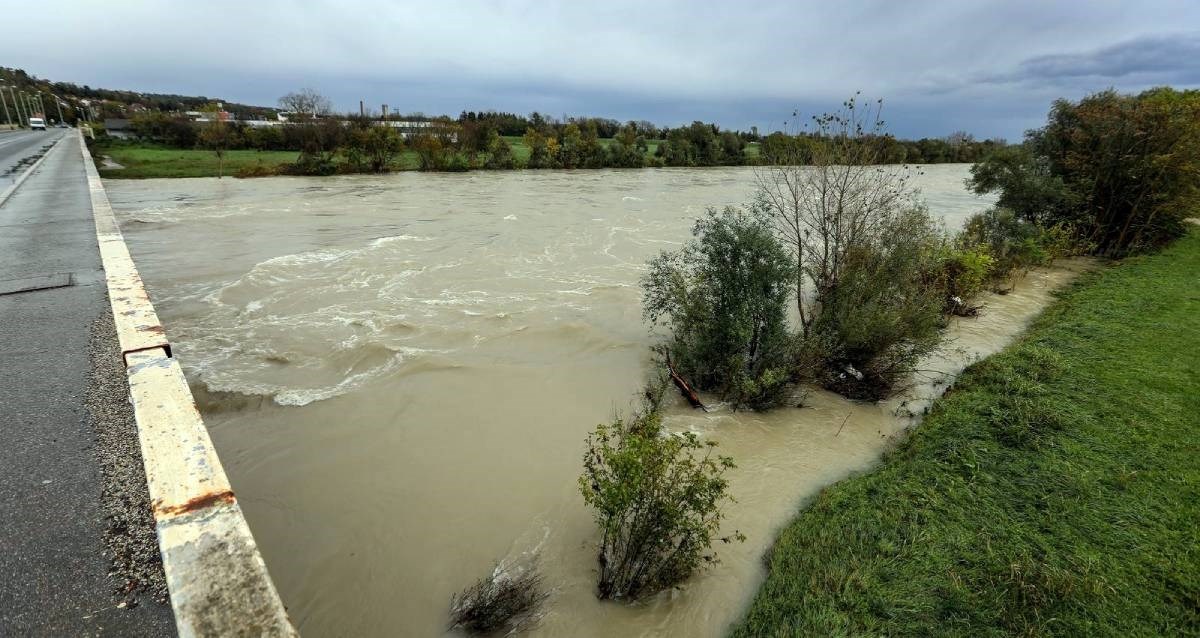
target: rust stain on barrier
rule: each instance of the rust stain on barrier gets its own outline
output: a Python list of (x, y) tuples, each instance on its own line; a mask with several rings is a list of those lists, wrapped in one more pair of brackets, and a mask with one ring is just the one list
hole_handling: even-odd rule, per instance
[(237, 501), (232, 490), (224, 490), (194, 497), (182, 504), (171, 506), (160, 506), (156, 504), (154, 511), (156, 515), (169, 516), (177, 516), (219, 504), (230, 504)]

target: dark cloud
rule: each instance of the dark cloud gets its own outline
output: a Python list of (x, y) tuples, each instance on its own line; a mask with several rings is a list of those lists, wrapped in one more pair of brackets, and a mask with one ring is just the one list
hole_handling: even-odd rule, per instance
[(1085, 53), (1064, 53), (1037, 56), (1024, 61), (1009, 78), (1014, 80), (1053, 83), (1064, 80), (1078, 80), (1118, 82), (1129, 79), (1179, 85), (1194, 85), (1200, 82), (1200, 33), (1160, 35), (1140, 37)]

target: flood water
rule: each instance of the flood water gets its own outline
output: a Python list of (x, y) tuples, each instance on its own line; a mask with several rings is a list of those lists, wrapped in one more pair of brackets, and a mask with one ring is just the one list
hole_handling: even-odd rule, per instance
[[(739, 466), (728, 474), (733, 497), (725, 529), (743, 531), (748, 542), (717, 548), (723, 562), (674, 590), (635, 605), (600, 603), (594, 598), (596, 530), (576, 487), (586, 434), (597, 424), (628, 408), (644, 377), (651, 336), (641, 322), (637, 282), (646, 261), (660, 250), (678, 247), (706, 207), (744, 203), (752, 195), (753, 169), (534, 171), (303, 178), (110, 181), (107, 186), (127, 241), (194, 390), (210, 431), (278, 588), (298, 628), (306, 636), (435, 636), (444, 633), (449, 596), (494, 569), (538, 553), (551, 596), (533, 636), (718, 636), (741, 615), (763, 576), (760, 556), (801, 503), (832, 482), (872, 466), (941, 382), (937, 373), (924, 374), (911, 395), (878, 405), (855, 404), (815, 391), (804, 406), (764, 414), (690, 411), (683, 403), (672, 408), (667, 424), (715, 439)], [(954, 320), (946, 353), (921, 367), (955, 372), (974, 357), (999, 350), (1072, 274), (1060, 268), (1033, 272), (1010, 295), (989, 297), (981, 318)], [(932, 212), (952, 227), (991, 203), (965, 191), (966, 165), (928, 166), (916, 180)]]

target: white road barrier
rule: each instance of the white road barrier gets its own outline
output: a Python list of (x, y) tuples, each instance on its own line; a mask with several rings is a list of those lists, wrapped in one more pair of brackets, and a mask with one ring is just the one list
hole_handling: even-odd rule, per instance
[(201, 636), (296, 636), (206, 430), (180, 366), (172, 356), (170, 346), (123, 239), (82, 133), (78, 134), (88, 180), (99, 245), (120, 345), (124, 357), (158, 538), (178, 632), (182, 638)]

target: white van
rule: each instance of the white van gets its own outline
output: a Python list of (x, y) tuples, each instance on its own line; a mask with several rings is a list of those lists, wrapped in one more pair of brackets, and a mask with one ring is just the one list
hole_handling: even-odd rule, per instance
[(31, 117), (28, 121), (31, 130), (40, 130), (44, 131), (48, 129), (43, 118)]

